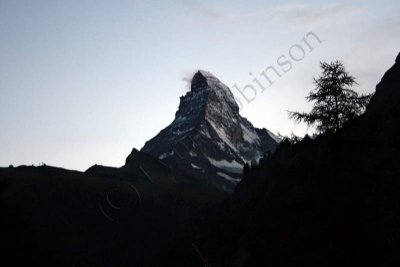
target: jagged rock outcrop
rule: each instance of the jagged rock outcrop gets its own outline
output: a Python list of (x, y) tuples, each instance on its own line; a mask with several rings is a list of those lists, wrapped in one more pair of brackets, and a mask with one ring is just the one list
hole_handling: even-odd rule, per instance
[(145, 144), (141, 151), (159, 158), (174, 168), (182, 169), (196, 177), (202, 177), (204, 181), (225, 191), (232, 191), (241, 178), (243, 165), (247, 162), (260, 160), (268, 151), (274, 151), (279, 141), (277, 137), (267, 130), (255, 128), (247, 119), (240, 116), (238, 106), (229, 88), (210, 73), (200, 70), (194, 75), (191, 85), (191, 91), (181, 98), (180, 105), (173, 122), (156, 136)]
[(399, 105), (397, 100), (400, 98), (400, 53), (396, 59), (395, 63), (385, 74), (380, 81), (376, 87), (376, 91), (375, 95), (371, 100), (371, 102), (367, 108), (366, 114), (370, 115), (375, 113), (382, 112), (390, 112), (399, 111)]

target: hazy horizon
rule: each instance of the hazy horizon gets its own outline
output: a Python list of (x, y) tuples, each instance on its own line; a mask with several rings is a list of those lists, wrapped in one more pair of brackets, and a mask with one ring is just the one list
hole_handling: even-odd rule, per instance
[[(360, 85), (354, 88), (358, 92), (372, 93), (386, 70), (392, 66), (399, 51), (400, 35), (400, 1), (287, 1), (283, 4), (279, 1), (221, 1), (217, 2), (192, 0), (162, 1), (119, 1), (117, 5), (106, 1), (37, 1), (33, 2), (4, 0), (0, 4), (0, 74), (0, 113), (1, 133), (0, 166), (17, 165), (45, 164), (71, 169), (84, 170), (95, 164), (121, 167), (132, 148), (140, 149), (144, 143), (172, 122), (179, 103), (179, 97), (186, 93), (188, 81), (196, 70), (203, 69), (211, 72), (230, 88), (242, 105), (241, 114), (258, 127), (264, 127), (275, 133), (305, 135), (307, 127), (289, 120), (286, 110), (309, 110), (311, 106), (304, 98), (313, 87), (312, 78), (320, 74), (319, 61), (341, 60)], [(263, 92), (257, 89), (257, 97), (249, 104), (235, 87), (242, 89), (262, 73), (269, 65), (281, 69), (282, 76), (274, 79), (274, 84)], [(304, 58), (292, 61), (292, 66), (286, 73), (276, 63), (282, 55), (290, 59), (290, 48), (300, 44), (305, 50)], [(314, 42), (311, 53), (301, 40), (311, 32), (319, 37), (323, 43)], [(247, 89), (247, 94), (252, 98), (252, 91)]]

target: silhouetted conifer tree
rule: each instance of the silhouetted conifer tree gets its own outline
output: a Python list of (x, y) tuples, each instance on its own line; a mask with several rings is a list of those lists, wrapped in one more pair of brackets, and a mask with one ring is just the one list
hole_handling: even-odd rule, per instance
[(321, 62), (322, 74), (318, 79), (314, 78), (314, 83), (316, 87), (306, 98), (309, 101), (314, 101), (314, 105), (311, 113), (289, 112), (289, 117), (297, 122), (303, 121), (310, 125), (316, 125), (316, 129), (318, 133), (322, 133), (330, 131), (336, 132), (339, 129), (347, 122), (362, 114), (372, 95), (358, 95), (358, 93), (351, 89), (353, 85), (357, 84), (354, 77), (347, 73), (341, 61), (330, 62), (332, 63)]

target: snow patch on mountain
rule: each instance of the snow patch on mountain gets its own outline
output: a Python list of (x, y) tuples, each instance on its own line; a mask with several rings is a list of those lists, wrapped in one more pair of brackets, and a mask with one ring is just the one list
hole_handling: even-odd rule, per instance
[(244, 140), (252, 144), (258, 144), (260, 143), (260, 139), (258, 135), (255, 131), (253, 127), (253, 129), (249, 129), (245, 126), (242, 124), (241, 123), (241, 128), (243, 132), (243, 134)]
[(164, 159), (169, 156), (173, 156), (174, 154), (174, 150), (173, 150), (169, 153), (164, 153), (159, 156), (159, 159)]
[(201, 169), (201, 168), (194, 164), (192, 162), (191, 165), (194, 169)]
[(243, 165), (234, 160), (230, 162), (226, 160), (216, 160), (212, 158), (208, 157), (207, 158), (212, 165), (221, 169), (223, 169), (233, 173), (242, 173), (243, 167)]
[(268, 133), (271, 138), (278, 143), (280, 143), (282, 140), (283, 139), (271, 132), (272, 131), (267, 130)]
[(216, 133), (220, 139), (221, 140), (228, 146), (233, 150), (236, 152), (237, 150), (236, 148), (229, 138), (227, 134), (224, 130), (223, 128), (217, 126), (212, 120), (208, 120), (208, 121), (213, 129)]
[(240, 179), (237, 179), (233, 178), (230, 176), (226, 174), (221, 172), (217, 172), (217, 175), (222, 177), (231, 182), (232, 182), (236, 184), (236, 183), (240, 182)]

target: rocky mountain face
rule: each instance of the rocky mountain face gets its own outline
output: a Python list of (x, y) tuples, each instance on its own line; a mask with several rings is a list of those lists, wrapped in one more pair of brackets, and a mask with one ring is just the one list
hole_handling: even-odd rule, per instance
[(225, 191), (232, 191), (241, 178), (243, 166), (246, 162), (257, 161), (269, 152), (273, 152), (277, 146), (279, 139), (268, 130), (255, 128), (248, 120), (239, 114), (239, 108), (229, 88), (210, 73), (202, 70), (196, 73), (192, 79), (191, 86), (191, 91), (181, 98), (180, 105), (173, 122), (156, 136), (146, 143), (141, 152), (146, 153), (158, 158), (173, 168), (180, 169), (195, 177), (199, 177), (207, 183)]

